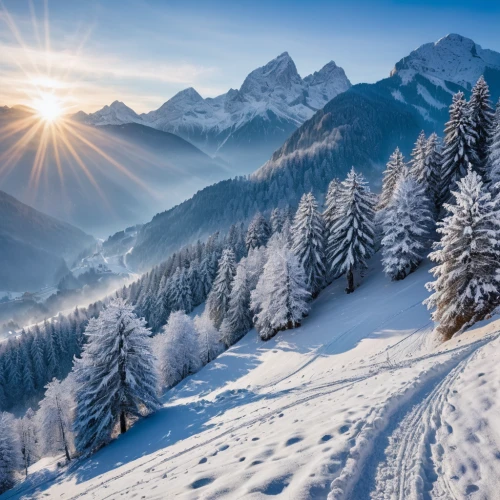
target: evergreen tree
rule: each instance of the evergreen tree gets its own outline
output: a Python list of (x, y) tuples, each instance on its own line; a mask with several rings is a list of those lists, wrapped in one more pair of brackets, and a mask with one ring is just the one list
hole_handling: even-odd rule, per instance
[(19, 444), (16, 436), (14, 418), (9, 413), (0, 413), (0, 495), (15, 485), (16, 471), (20, 468), (21, 460), (19, 449)]
[(297, 327), (308, 310), (308, 301), (311, 294), (307, 291), (305, 274), (296, 256), (288, 247), (283, 238), (277, 237), (271, 241), (268, 255), (268, 259), (256, 288), (251, 294), (251, 307), (255, 314), (254, 320), (256, 328), (262, 340), (267, 340), (274, 336), (278, 331)]
[(449, 201), (451, 193), (460, 179), (466, 175), (470, 163), (476, 170), (479, 162), (476, 151), (477, 134), (472, 121), (469, 108), (465, 100), (463, 92), (459, 92), (453, 96), (453, 101), (450, 107), (450, 120), (447, 122), (445, 130), (445, 143), (443, 151), (443, 160), (441, 172), (441, 204)]
[(189, 272), (185, 267), (181, 268), (177, 268), (174, 274), (168, 284), (168, 301), (171, 311), (176, 311), (180, 310), (188, 313), (192, 311), (193, 308), (191, 292), (191, 288), (189, 280)]
[(418, 137), (414, 147), (411, 154), (410, 171), (412, 176), (420, 182), (425, 185), (427, 180), (427, 155), (428, 151), (427, 146), (427, 140), (424, 131), (421, 131)]
[(182, 311), (176, 311), (171, 313), (167, 324), (166, 324), (162, 333), (154, 338), (155, 350), (158, 354), (158, 370), (160, 374), (160, 381), (162, 386), (166, 388), (172, 387), (189, 375), (196, 372), (199, 368), (200, 364), (197, 336), (193, 320)]
[(40, 408), (37, 415), (40, 427), (41, 448), (44, 455), (53, 455), (64, 452), (67, 461), (71, 461), (71, 454), (73, 447), (73, 439), (72, 426), (73, 420), (72, 409), (74, 405), (73, 395), (74, 389), (72, 385), (74, 377), (70, 376), (61, 382), (55, 378), (46, 386), (46, 391), (44, 397), (40, 402)]
[(257, 213), (254, 217), (250, 223), (247, 231), (246, 240), (246, 246), (248, 251), (252, 248), (257, 248), (261, 246), (265, 246), (271, 234), (271, 229), (268, 223), (264, 217), (261, 213)]
[(380, 211), (385, 208), (390, 202), (397, 184), (406, 166), (404, 158), (398, 147), (394, 152), (390, 157), (384, 172), (382, 188), (382, 193), (381, 193), (378, 207)]
[(424, 187), (413, 178), (410, 177), (399, 182), (397, 186), (392, 200), (384, 212), (384, 220), (383, 225), (384, 235), (382, 242), (383, 263), (385, 272), (392, 280), (399, 280), (403, 279), (417, 268), (421, 261), (428, 243), (429, 231), (433, 222), (432, 215)]
[(230, 249), (225, 249), (219, 261), (217, 274), (207, 300), (207, 307), (210, 317), (217, 329), (219, 328), (227, 312), (232, 283), (235, 274), (236, 268), (234, 252)]
[(271, 213), (270, 220), (271, 230), (273, 234), (281, 232), (283, 225), (285, 216), (282, 210), (278, 208), (275, 208)]
[(194, 326), (198, 336), (199, 356), (202, 364), (207, 364), (216, 358), (223, 350), (224, 346), (221, 340), (221, 333), (217, 330), (208, 316), (209, 315), (205, 313), (200, 316), (197, 315), (194, 320)]
[(429, 200), (433, 204), (433, 208), (437, 213), (439, 210), (439, 206), (441, 186), (441, 171), (443, 159), (442, 156), (442, 149), (440, 140), (436, 133), (432, 133), (429, 137), (426, 144), (426, 158), (425, 171), (420, 175), (416, 177), (418, 181), (422, 183), (426, 188), (426, 194)]
[(74, 427), (76, 432), (75, 444), (78, 451), (82, 452), (96, 449), (109, 441), (115, 427), (119, 424), (120, 433), (126, 432), (129, 420), (151, 412), (159, 408), (160, 404), (156, 396), (157, 382), (154, 367), (154, 361), (149, 338), (150, 332), (145, 326), (145, 320), (136, 318), (132, 307), (124, 303), (122, 299), (116, 299), (100, 314), (82, 354), (82, 358), (75, 364), (76, 396), (76, 410)]
[[(500, 99), (497, 104), (492, 126), (491, 142), (490, 142), (488, 158), (489, 166), (489, 170), (487, 178), (493, 186), (497, 185), (500, 181)], [(500, 189), (500, 184), (496, 189), (496, 194)]]
[(30, 407), (26, 412), (24, 416), (17, 421), (18, 427), (18, 433), (21, 452), (23, 465), (24, 466), (25, 476), (27, 476), (29, 467), (38, 460), (39, 457), (36, 415)]
[[(330, 235), (337, 218), (339, 214), (339, 199), (341, 184), (337, 178), (334, 178), (329, 184), (325, 199), (325, 208), (323, 214), (323, 218), (325, 225), (325, 240), (327, 243)], [(325, 250), (328, 252), (328, 249)]]
[(247, 263), (246, 259), (242, 259), (238, 264), (233, 282), (229, 300), (228, 310), (221, 326), (222, 339), (227, 348), (241, 339), (252, 327), (252, 321), (250, 307), (250, 291), (249, 282), (247, 274)]
[(493, 123), (493, 112), (491, 105), (489, 88), (482, 75), (478, 80), (476, 84), (472, 89), (471, 96), (469, 103), (469, 107), (471, 118), (475, 133), (476, 139), (475, 147), (478, 161), (477, 170), (484, 178), (488, 172), (488, 156), (489, 146)]
[(449, 214), (442, 222), (438, 223), (441, 240), (435, 244), (435, 251), (430, 254), (430, 259), (439, 264), (430, 271), (437, 280), (427, 284), (427, 288), (434, 293), (425, 301), (429, 309), (435, 309), (432, 316), (434, 321), (439, 322), (438, 330), (446, 340), (464, 327), (482, 319), (494, 309), (498, 302), (500, 281), (499, 265), (500, 259), (499, 243), (500, 239), (500, 231), (499, 227), (500, 215), (497, 203), (491, 200), (491, 195), (485, 190), (482, 180), (476, 172), (469, 170), (468, 174), (458, 182), (458, 191), (453, 193), (456, 203), (445, 206)]
[(347, 284), (346, 293), (354, 292), (354, 274), (356, 270), (362, 270), (366, 268), (366, 261), (373, 254), (374, 238), (374, 218), (373, 197), (362, 175), (356, 173), (353, 168), (342, 185), (340, 196), (340, 210), (339, 217), (333, 228), (329, 243), (330, 253), (328, 257), (333, 275), (338, 276), (347, 272)]
[(324, 237), (325, 229), (324, 222), (321, 215), (318, 211), (318, 205), (312, 193), (303, 194), (297, 210), (292, 228), (292, 250), (298, 258), (306, 276), (306, 285), (312, 296), (313, 297), (317, 296), (324, 285), (326, 271), (325, 270), (325, 262)]

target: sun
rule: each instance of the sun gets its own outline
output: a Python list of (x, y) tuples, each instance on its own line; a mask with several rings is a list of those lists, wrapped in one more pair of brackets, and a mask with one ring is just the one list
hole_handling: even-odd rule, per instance
[(33, 105), (34, 108), (41, 119), (47, 122), (53, 122), (57, 120), (62, 116), (63, 112), (63, 107), (61, 101), (54, 94), (50, 93), (42, 93), (38, 99), (34, 100)]

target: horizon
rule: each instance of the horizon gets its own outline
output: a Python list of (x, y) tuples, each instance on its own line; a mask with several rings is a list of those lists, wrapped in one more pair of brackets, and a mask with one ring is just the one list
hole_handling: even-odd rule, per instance
[[(257, 17), (246, 1), (234, 7), (224, 1), (215, 2), (209, 13), (201, 2), (171, 2), (168, 6), (155, 0), (143, 3), (132, 0), (124, 2), (93, 0), (82, 6), (68, 6), (62, 1), (20, 1), (6, 0), (0, 9), (0, 43), (2, 47), (0, 65), (3, 71), (0, 105), (31, 105), (33, 91), (56, 91), (63, 94), (70, 112), (83, 111), (90, 114), (118, 99), (139, 114), (156, 109), (180, 91), (192, 86), (203, 98), (219, 96), (232, 88), (239, 89), (247, 74), (288, 51), (302, 78), (319, 70), (331, 60), (343, 69), (352, 84), (375, 82), (387, 77), (396, 63), (422, 44), (434, 42), (454, 32), (472, 40), (483, 48), (494, 50), (500, 47), (498, 36), (484, 28), (494, 23), (492, 13), (500, 11), (500, 7), (485, 0), (471, 9), (467, 2), (452, 3), (445, 0), (432, 3), (393, 2), (390, 8), (381, 8), (371, 1), (358, 1), (347, 8), (338, 2), (328, 3), (318, 0), (305, 7), (296, 1), (289, 13), (281, 0), (272, 4), (265, 20)], [(419, 29), (401, 29), (410, 16)], [(323, 18), (336, 20), (333, 28)], [(274, 30), (271, 38), (268, 34), (269, 22)], [(131, 29), (135, 31), (132, 44), (129, 39)], [(255, 10), (264, 3), (257, 1)]]

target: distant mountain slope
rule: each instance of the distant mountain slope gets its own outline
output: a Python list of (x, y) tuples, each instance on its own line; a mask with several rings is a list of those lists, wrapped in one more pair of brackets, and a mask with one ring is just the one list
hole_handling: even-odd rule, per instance
[(65, 260), (70, 264), (83, 249), (94, 242), (93, 238), (75, 227), (46, 215), (22, 203), (0, 190), (0, 290), (21, 291), (35, 289), (45, 285), (51, 285), (57, 282), (67, 270)]
[[(149, 219), (159, 210), (174, 206), (207, 185), (229, 176), (230, 172), (227, 166), (210, 158), (194, 146), (178, 136), (138, 124), (110, 125), (92, 127), (68, 122), (74, 133), (56, 133), (57, 153), (52, 140), (45, 143), (41, 129), (31, 136), (23, 130), (0, 137), (0, 162), (3, 166), (6, 159), (15, 156), (8, 150), (24, 137), (28, 138), (15, 161), (7, 168), (0, 168), (0, 188), (42, 211), (58, 218), (65, 220), (99, 236), (105, 236), (117, 230)], [(0, 127), (14, 127), (27, 117), (27, 111), (10, 109), (0, 111)], [(35, 167), (38, 150), (45, 150), (45, 158), (39, 170), (39, 178), (36, 182)]]
[(174, 96), (158, 109), (139, 116), (130, 108), (118, 101), (92, 114), (78, 113), (77, 118), (91, 125), (120, 124), (134, 122), (148, 125), (164, 131), (172, 132), (188, 140), (208, 153), (220, 157), (231, 164), (235, 174), (246, 172), (259, 166), (299, 126), (332, 98), (350, 87), (350, 83), (343, 70), (332, 61), (317, 72), (302, 79), (298, 73), (295, 65), (289, 54), (285, 52), (264, 66), (253, 71), (248, 75), (239, 90), (230, 89), (227, 93), (214, 98), (203, 99), (194, 88), (185, 89)]
[[(426, 44), (396, 65), (390, 77), (374, 84), (359, 84), (334, 98), (293, 133), (262, 167), (247, 181), (226, 181), (207, 188), (189, 200), (171, 210), (159, 214), (141, 230), (129, 261), (138, 266), (146, 266), (160, 261), (167, 254), (191, 239), (218, 230), (224, 230), (232, 223), (250, 217), (258, 210), (266, 211), (280, 204), (296, 205), (302, 193), (312, 190), (318, 194), (324, 193), (331, 178), (335, 176), (343, 177), (352, 166), (363, 172), (377, 190), (387, 158), (396, 146), (400, 147), (408, 159), (413, 143), (421, 129), (442, 135), (453, 93), (462, 89), (467, 95), (477, 75), (483, 72), (490, 85), (493, 103), (500, 95), (500, 75), (495, 62), (500, 58), (500, 54), (482, 49), (473, 42), (458, 35), (450, 35), (433, 44)], [(455, 68), (463, 68), (462, 72), (452, 71), (442, 55), (443, 51), (454, 51)], [(464, 88), (454, 81), (437, 79), (436, 74), (465, 83)], [(424, 73), (417, 73), (424, 59), (429, 60)], [(482, 58), (473, 57), (471, 66), (471, 54), (487, 55)]]

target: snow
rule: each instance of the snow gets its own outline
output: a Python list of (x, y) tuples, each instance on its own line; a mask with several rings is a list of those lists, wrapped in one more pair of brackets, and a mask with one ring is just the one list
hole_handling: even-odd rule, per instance
[(438, 109), (441, 109), (447, 107), (447, 105), (442, 103), (436, 99), (432, 96), (431, 95), (427, 88), (420, 84), (418, 84), (417, 87), (417, 91), (423, 98), (428, 104)]
[(500, 71), (500, 53), (488, 49), (484, 49), (472, 40), (457, 34), (450, 34), (434, 43), (428, 43), (421, 46), (397, 63), (390, 75), (399, 74), (404, 85), (412, 80), (416, 73), (443, 81), (453, 82), (467, 88), (471, 88), (487, 67)]
[[(54, 498), (263, 498), (270, 495), (296, 499), (319, 498), (383, 499), (404, 498), (496, 498), (499, 485), (500, 430), (498, 415), (500, 320), (490, 320), (440, 346), (432, 333), (433, 324), (422, 301), (428, 296), (424, 285), (430, 279), (428, 261), (403, 281), (391, 282), (384, 277), (378, 254), (369, 262), (369, 270), (360, 287), (352, 294), (344, 294), (345, 279), (337, 280), (320, 294), (301, 328), (281, 332), (269, 342), (261, 342), (253, 330), (236, 345), (164, 395), (164, 409), (136, 424), (130, 431), (88, 459), (78, 461), (56, 477), (42, 470), (0, 499), (49, 497)], [(40, 485), (35, 487), (39, 473)]]

